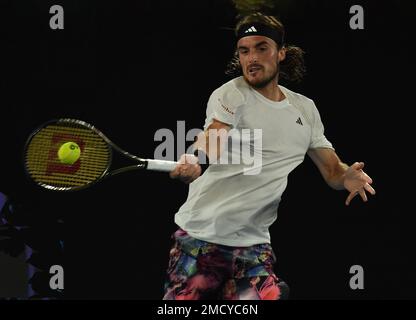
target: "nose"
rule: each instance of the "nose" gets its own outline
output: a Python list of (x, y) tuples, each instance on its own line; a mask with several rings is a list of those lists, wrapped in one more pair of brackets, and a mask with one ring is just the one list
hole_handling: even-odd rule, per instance
[(257, 54), (255, 53), (251, 53), (249, 56), (249, 62), (252, 63), (256, 63), (258, 60)]
[(257, 54), (255, 50), (250, 50), (248, 54), (248, 60), (250, 64), (252, 63), (256, 63), (258, 60)]

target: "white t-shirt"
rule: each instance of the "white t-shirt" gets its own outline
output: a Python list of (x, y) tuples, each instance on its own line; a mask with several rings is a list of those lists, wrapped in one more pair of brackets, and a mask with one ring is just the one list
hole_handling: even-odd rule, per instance
[[(324, 135), (324, 128), (314, 102), (306, 97), (279, 86), (286, 98), (278, 103), (268, 99), (249, 86), (241, 76), (228, 82), (213, 92), (208, 102), (205, 129), (209, 126), (214, 119), (229, 124), (232, 129), (230, 133), (233, 142), (221, 155), (222, 162), (211, 164), (203, 174), (190, 184), (187, 200), (175, 215), (175, 223), (195, 238), (214, 243), (231, 246), (248, 246), (270, 242), (269, 226), (277, 219), (277, 211), (281, 197), (287, 185), (288, 174), (302, 162), (308, 149), (313, 148), (334, 148)], [(251, 164), (240, 157), (231, 158), (244, 153), (244, 145), (248, 146), (250, 153), (256, 160)]]

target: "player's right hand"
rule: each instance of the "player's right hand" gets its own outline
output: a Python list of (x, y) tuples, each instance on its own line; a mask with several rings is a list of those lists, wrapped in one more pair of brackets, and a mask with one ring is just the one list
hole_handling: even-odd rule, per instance
[(198, 162), (198, 158), (191, 154), (183, 154), (180, 158), (174, 170), (169, 174), (172, 179), (178, 179), (182, 181), (187, 184), (192, 182), (200, 176), (202, 171), (200, 166)]

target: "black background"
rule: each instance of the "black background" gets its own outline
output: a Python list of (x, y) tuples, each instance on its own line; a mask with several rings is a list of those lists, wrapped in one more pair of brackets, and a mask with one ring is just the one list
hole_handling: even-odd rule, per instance
[[(135, 172), (113, 178), (82, 192), (57, 194), (38, 189), (25, 177), (21, 157), (25, 140), (35, 127), (52, 118), (71, 117), (92, 123), (123, 148), (134, 154), (151, 158), (159, 142), (154, 140), (154, 133), (162, 127), (176, 131), (176, 121), (186, 121), (186, 129), (202, 128), (206, 102), (211, 92), (229, 79), (224, 74), (225, 66), (232, 56), (234, 44), (232, 31), (236, 14), (232, 1), (142, 1), (108, 2), (76, 0), (60, 1), (26, 1), (2, 1), (0, 6), (1, 50), (1, 139), (0, 190), (29, 207), (31, 216), (40, 221), (62, 217), (65, 222), (65, 298), (98, 299), (160, 299), (163, 294), (163, 283), (172, 233), (176, 228), (173, 215), (186, 198), (187, 186), (161, 173)], [(411, 136), (413, 127), (411, 89), (414, 61), (411, 57), (411, 21), (415, 16), (407, 1), (300, 1), (278, 1), (274, 12), (286, 26), (288, 43), (298, 45), (306, 51), (307, 76), (301, 85), (283, 84), (313, 99), (317, 105), (326, 129), (326, 135), (344, 162), (365, 161), (365, 170), (373, 179), (377, 195), (365, 203), (355, 199), (348, 208), (344, 204), (347, 192), (330, 190), (309, 158), (289, 176), (289, 184), (280, 207), (278, 221), (271, 227), (272, 243), (278, 259), (275, 271), (291, 286), (291, 299), (386, 299), (415, 298), (414, 224), (411, 189), (404, 184), (412, 181)], [(54, 4), (63, 5), (65, 12), (65, 30), (49, 29), (49, 8)], [(365, 273), (365, 290), (349, 289), (350, 267), (357, 264), (363, 266)], [(355, 4), (363, 5), (365, 15), (365, 30), (351, 30), (349, 8)]]

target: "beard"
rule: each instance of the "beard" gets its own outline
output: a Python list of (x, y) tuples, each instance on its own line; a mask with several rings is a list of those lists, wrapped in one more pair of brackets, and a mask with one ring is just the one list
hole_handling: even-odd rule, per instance
[(277, 82), (277, 78), (279, 71), (279, 67), (277, 66), (275, 70), (272, 74), (268, 76), (266, 75), (264, 79), (262, 79), (255, 81), (250, 81), (243, 72), (243, 76), (246, 82), (251, 86), (256, 89), (261, 89), (267, 86), (270, 82), (275, 81)]

